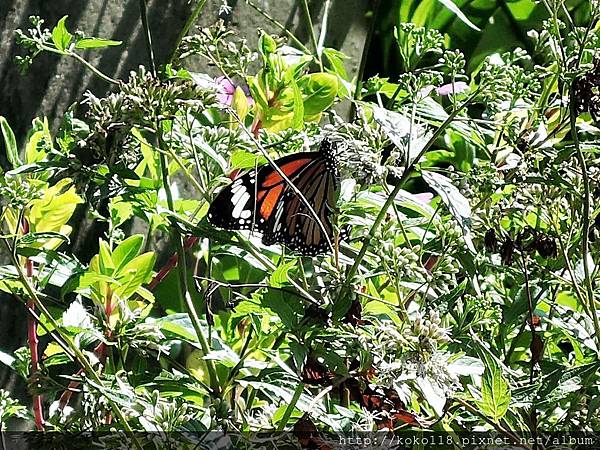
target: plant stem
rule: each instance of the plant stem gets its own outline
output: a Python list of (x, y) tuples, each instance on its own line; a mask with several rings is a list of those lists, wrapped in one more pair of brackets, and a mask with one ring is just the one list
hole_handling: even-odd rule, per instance
[(148, 21), (147, 8), (147, 4), (146, 0), (139, 0), (139, 4), (140, 12), (146, 47), (147, 54), (149, 65), (153, 75), (157, 75), (155, 60), (153, 49), (151, 32)]
[(319, 34), (319, 39), (317, 45), (317, 53), (319, 56), (319, 60), (322, 61), (321, 56), (325, 43), (328, 25), (329, 13), (331, 4), (331, 0), (326, 0), (324, 6), (322, 19), (321, 26)]
[[(379, 14), (379, 10), (381, 5), (381, 0), (375, 0), (371, 22), (368, 33), (366, 37), (361, 57), (358, 71), (356, 76), (356, 80), (354, 96), (354, 100), (360, 100), (363, 82), (363, 79), (372, 39), (376, 29), (376, 20)], [(354, 119), (356, 112), (356, 106), (354, 102), (352, 102), (350, 110), (350, 120)]]
[(277, 431), (279, 432), (283, 431), (288, 422), (295, 407), (303, 391), (305, 386), (303, 382), (300, 382), (295, 391), (293, 396), (284, 413), (277, 427)]
[(73, 58), (79, 62), (86, 67), (97, 76), (110, 84), (119, 85), (122, 83), (118, 80), (114, 79), (103, 73), (98, 69), (78, 54), (72, 51), (60, 51), (54, 48), (45, 45), (41, 45), (40, 48), (45, 51), (63, 56), (68, 56)]
[[(389, 195), (372, 225), (353, 264), (349, 270), (345, 281), (338, 298), (342, 298), (347, 292), (354, 276), (355, 276), (361, 263), (365, 256), (372, 240), (385, 217), (389, 208), (395, 200), (395, 198), (414, 169), (415, 165), (447, 128), (458, 114), (462, 110), (479, 94), (475, 92), (467, 98), (463, 104), (450, 113), (446, 120), (437, 129), (418, 155), (414, 158), (412, 162), (403, 173), (399, 181)], [(410, 152), (407, 150), (407, 159)]]
[(183, 40), (187, 35), (190, 30), (196, 21), (204, 7), (206, 0), (199, 0), (191, 14), (188, 18), (177, 39), (173, 50), (169, 58), (168, 63), (172, 64), (174, 60), (177, 55), (177, 52)]
[(590, 205), (591, 201), (590, 194), (590, 183), (586, 161), (580, 146), (576, 125), (577, 113), (575, 103), (573, 99), (575, 98), (574, 85), (570, 85), (570, 100), (569, 109), (571, 133), (577, 158), (581, 169), (583, 188), (584, 189), (582, 207), (582, 251), (585, 285), (588, 299), (590, 315), (593, 323), (596, 340), (600, 349), (600, 322), (598, 316), (589, 265), (589, 251)]
[[(148, 289), (151, 291), (155, 289), (166, 277), (170, 273), (172, 269), (178, 265), (178, 257), (177, 253), (174, 253), (163, 266), (148, 285)], [(186, 251), (195, 245), (199, 240), (199, 238), (195, 236), (191, 236), (186, 238), (183, 246), (183, 250)]]
[[(35, 392), (38, 388), (38, 383), (37, 379), (39, 370), (39, 342), (37, 332), (37, 321), (35, 318), (35, 301), (30, 296), (26, 302), (26, 306), (32, 313), (27, 316), (27, 326), (28, 342), (31, 360), (31, 378), (35, 384), (33, 397), (32, 399), (35, 424), (38, 431), (44, 431), (43, 402), (43, 397)], [(24, 265), (28, 279), (33, 279), (33, 261), (26, 257)], [(24, 217), (22, 220), (22, 230), (24, 235), (29, 233), (29, 222)]]
[(298, 46), (301, 50), (307, 54), (311, 53), (309, 49), (292, 33), (282, 24), (271, 16), (265, 11), (250, 0), (245, 0), (248, 5), (254, 9), (288, 36), (293, 43)]
[[(176, 228), (172, 228), (172, 234), (176, 245), (177, 255), (177, 263), (179, 270), (180, 292), (184, 299), (185, 306), (197, 336), (198, 341), (204, 356), (205, 356), (211, 351), (201, 326), (200, 320), (188, 290), (187, 267), (184, 247), (181, 234)], [(165, 155), (161, 150), (159, 154), (162, 175), (163, 187), (166, 193), (168, 207), (170, 211), (175, 211), (172, 193), (170, 187), (168, 173), (168, 167)], [(206, 362), (209, 379), (209, 383), (214, 395), (219, 395), (220, 389), (213, 361), (207, 360)], [(163, 129), (162, 122), (157, 122), (157, 135), (159, 148), (164, 148), (165, 144), (162, 133)]]
[[(71, 339), (69, 335), (64, 333), (61, 326), (51, 314), (40, 299), (20, 265), (14, 247), (11, 251), (11, 256), (15, 269), (28, 297), (33, 300), (34, 305), (40, 310), (73, 354), (78, 363), (82, 366), (85, 372), (97, 385), (102, 386), (102, 382), (100, 376), (94, 369), (81, 350)], [(106, 399), (114, 413), (119, 419), (121, 424), (132, 440), (137, 449), (142, 450), (142, 447), (132, 430), (127, 419), (113, 400), (106, 396)]]
[(301, 0), (303, 11), (305, 16), (311, 42), (320, 65), (321, 69), (323, 68), (319, 51), (319, 48), (310, 12), (308, 2), (308, 0)]

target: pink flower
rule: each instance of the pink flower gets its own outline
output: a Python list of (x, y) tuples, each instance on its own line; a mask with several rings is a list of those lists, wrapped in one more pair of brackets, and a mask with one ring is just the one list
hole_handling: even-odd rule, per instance
[(452, 83), (446, 84), (441, 86), (436, 89), (437, 94), (441, 96), (447, 96), (461, 93), (467, 91), (469, 88), (469, 84), (460, 81), (453, 84)]
[[(215, 79), (217, 86), (217, 101), (223, 105), (231, 106), (236, 89), (236, 85), (229, 79), (226, 77), (222, 76)], [(253, 105), (254, 101), (250, 95), (248, 90), (246, 86), (242, 86), (242, 88), (246, 94), (246, 97), (249, 105)]]

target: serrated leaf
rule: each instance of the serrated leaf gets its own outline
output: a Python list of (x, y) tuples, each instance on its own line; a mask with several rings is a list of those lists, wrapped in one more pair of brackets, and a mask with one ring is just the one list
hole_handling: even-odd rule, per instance
[(482, 379), (482, 387), (481, 391), (482, 399), (478, 403), (483, 413), (490, 417), (494, 422), (498, 423), (506, 413), (510, 404), (511, 395), (508, 384), (502, 375), (501, 371), (497, 367), (489, 366), (485, 370)]

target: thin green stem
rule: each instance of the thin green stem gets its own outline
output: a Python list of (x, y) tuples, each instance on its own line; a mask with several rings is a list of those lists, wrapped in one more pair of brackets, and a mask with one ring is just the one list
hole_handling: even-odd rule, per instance
[(311, 53), (309, 49), (292, 33), (282, 24), (271, 16), (265, 11), (250, 0), (245, 0), (248, 5), (254, 9), (266, 19), (278, 28), (285, 34), (286, 34), (295, 45), (307, 54)]
[[(210, 352), (210, 348), (203, 331), (199, 317), (192, 299), (189, 293), (188, 285), (186, 257), (181, 234), (178, 229), (173, 228), (172, 233), (176, 246), (178, 262), (178, 270), (180, 285), (180, 292), (183, 297), (186, 309), (195, 331), (202, 351), (205, 357)], [(170, 211), (175, 211), (174, 206), (173, 196), (170, 188), (167, 163), (165, 153), (161, 151), (159, 154), (163, 186), (166, 194), (168, 207)], [(213, 361), (207, 360), (206, 362), (209, 379), (209, 383), (214, 395), (219, 395), (220, 389)], [(163, 129), (162, 122), (159, 122), (157, 127), (158, 143), (160, 148), (166, 147), (163, 138)]]
[(306, 21), (309, 33), (309, 36), (320, 66), (322, 70), (321, 55), (320, 57), (318, 44), (310, 11), (308, 3), (308, 0), (301, 0), (302, 6)]
[(145, 41), (148, 60), (152, 72), (155, 77), (157, 73), (155, 59), (152, 42), (152, 37), (148, 21), (147, 6), (146, 0), (139, 0), (139, 4), (140, 12), (144, 34)]
[(395, 200), (396, 196), (404, 186), (404, 184), (414, 169), (415, 165), (441, 135), (452, 122), (457, 115), (475, 98), (478, 92), (476, 91), (459, 107), (450, 113), (446, 120), (441, 124), (431, 137), (417, 156), (413, 160), (403, 173), (399, 181), (389, 195), (370, 229), (368, 234), (364, 240), (361, 248), (353, 264), (349, 270), (343, 286), (340, 291), (339, 298), (343, 298), (346, 294), (352, 281), (358, 270), (367, 252), (371, 242), (384, 219), (389, 208)]
[(304, 383), (300, 382), (295, 391), (293, 396), (284, 413), (277, 427), (277, 431), (283, 431), (288, 422), (295, 407), (305, 387)]
[(576, 125), (577, 114), (576, 105), (573, 99), (575, 98), (574, 85), (570, 85), (570, 102), (569, 109), (571, 133), (577, 158), (581, 169), (583, 188), (584, 189), (582, 207), (582, 234), (581, 238), (582, 244), (582, 253), (584, 273), (584, 278), (588, 301), (589, 310), (593, 324), (596, 339), (600, 349), (600, 321), (598, 316), (589, 265), (589, 241), (590, 219), (590, 208), (591, 204), (590, 185), (589, 175), (587, 169), (587, 164), (580, 145)]
[(204, 7), (206, 0), (199, 0), (191, 14), (188, 18), (177, 39), (174, 48), (168, 61), (169, 63), (173, 63), (174, 60), (177, 55), (177, 52), (183, 40), (187, 35), (190, 30), (198, 18), (200, 14)]
[(331, 4), (331, 0), (326, 0), (325, 2), (319, 35), (319, 39), (317, 45), (317, 54), (319, 55), (319, 59), (321, 62), (321, 55), (324, 48), (327, 33), (329, 16), (330, 8)]
[[(381, 4), (381, 0), (375, 0), (375, 4), (373, 8), (373, 14), (370, 26), (369, 31), (366, 37), (361, 57), (358, 71), (356, 76), (355, 91), (353, 96), (354, 100), (360, 100), (363, 82), (363, 79), (372, 39), (376, 29), (376, 22)], [(356, 107), (355, 102), (352, 102), (350, 110), (350, 119), (354, 119), (356, 112)]]
[(78, 54), (74, 52), (69, 50), (65, 51), (61, 51), (51, 47), (45, 45), (41, 45), (40, 48), (45, 51), (59, 55), (72, 57), (86, 67), (97, 76), (110, 84), (119, 85), (122, 83), (118, 80), (114, 79), (103, 73), (98, 69)]

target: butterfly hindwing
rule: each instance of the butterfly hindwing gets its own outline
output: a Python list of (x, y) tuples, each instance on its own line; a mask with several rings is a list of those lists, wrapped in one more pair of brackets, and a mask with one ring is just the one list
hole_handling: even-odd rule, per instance
[(256, 172), (252, 171), (239, 177), (220, 192), (210, 206), (208, 213), (208, 217), (211, 223), (217, 227), (229, 230), (241, 230), (260, 229), (255, 222), (254, 214), (256, 201), (255, 189), (256, 177)]

